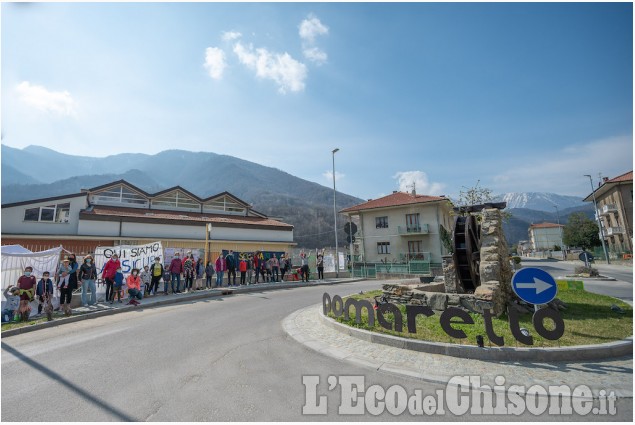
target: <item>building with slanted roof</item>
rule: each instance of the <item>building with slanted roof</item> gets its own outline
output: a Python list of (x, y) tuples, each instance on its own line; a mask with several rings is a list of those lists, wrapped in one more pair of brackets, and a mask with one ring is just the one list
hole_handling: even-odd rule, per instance
[(351, 219), (354, 217), (359, 223), (354, 250), (355, 259), (365, 262), (406, 262), (410, 260), (423, 260), (439, 266), (442, 261), (441, 256), (448, 254), (441, 240), (442, 227), (451, 233), (452, 219), (450, 212), (452, 207), (449, 199), (443, 196), (418, 195), (414, 192), (408, 193), (396, 191), (389, 195), (347, 208), (340, 212)]
[(554, 250), (555, 246), (557, 246), (561, 249), (563, 248), (562, 235), (564, 226), (559, 224), (544, 222), (545, 223), (533, 224), (530, 226), (528, 231), (530, 240), (531, 248), (534, 252), (539, 251), (543, 251)]
[(295, 245), (293, 241), (293, 226), (255, 211), (250, 204), (227, 192), (223, 192), (206, 198), (201, 198), (179, 186), (150, 194), (124, 180), (120, 180), (73, 194), (26, 201), (2, 205), (2, 244), (19, 244), (36, 251), (62, 245), (68, 250), (79, 254), (93, 252), (96, 246), (137, 245), (160, 240), (165, 248), (202, 250), (214, 256), (223, 250), (231, 249), (237, 252), (252, 252), (258, 250), (268, 252), (286, 252)]
[(618, 257), (622, 254), (632, 254), (633, 250), (633, 170), (611, 179), (605, 177), (596, 190), (583, 199), (586, 202), (593, 202), (593, 195), (595, 194), (599, 216), (602, 224), (604, 237), (608, 244), (608, 251)]

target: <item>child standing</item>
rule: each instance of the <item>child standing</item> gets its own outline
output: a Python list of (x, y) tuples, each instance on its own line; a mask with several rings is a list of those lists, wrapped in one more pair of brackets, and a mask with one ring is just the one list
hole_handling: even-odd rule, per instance
[(110, 304), (114, 304), (115, 292), (117, 295), (119, 304), (120, 303), (122, 303), (121, 297), (121, 293), (123, 289), (124, 275), (123, 275), (121, 267), (119, 267), (116, 272), (114, 279), (114, 288), (110, 302)]
[(149, 266), (145, 265), (143, 270), (140, 275), (141, 282), (144, 286), (144, 292), (147, 294), (151, 292), (151, 283), (152, 275), (149, 270)]
[(247, 263), (246, 261), (243, 257), (240, 261), (239, 265), (240, 279), (240, 285), (245, 285), (246, 283), (246, 279)]
[(53, 299), (54, 290), (53, 283), (49, 276), (51, 274), (46, 270), (43, 274), (42, 279), (37, 283), (36, 294), (38, 297), (39, 304), (38, 305), (38, 315), (42, 313), (42, 309), (47, 316), (47, 320), (49, 321), (53, 320), (52, 316), (53, 312), (52, 297)]
[(206, 279), (206, 288), (212, 288), (212, 277), (215, 271), (214, 268), (213, 264), (211, 260), (209, 260), (205, 269)]

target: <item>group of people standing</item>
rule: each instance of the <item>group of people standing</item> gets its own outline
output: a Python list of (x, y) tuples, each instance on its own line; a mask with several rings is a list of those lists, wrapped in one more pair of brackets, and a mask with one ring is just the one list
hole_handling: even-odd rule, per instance
[[(215, 262), (196, 259), (189, 250), (182, 260), (178, 251), (166, 269), (162, 263), (160, 257), (156, 257), (153, 264), (144, 266), (143, 270), (133, 268), (126, 278), (122, 270), (122, 266), (115, 252), (105, 264), (101, 273), (106, 287), (105, 301), (113, 305), (116, 297), (118, 303), (123, 303), (124, 284), (127, 291), (130, 305), (139, 305), (144, 296), (158, 295), (160, 279), (164, 281), (162, 294), (167, 295), (169, 285), (173, 294), (178, 294), (224, 286), (224, 277), (227, 273), (227, 286), (232, 287), (269, 282), (284, 282), (285, 276), (293, 267), (291, 257), (282, 252), (279, 257), (274, 253), (267, 260), (260, 251), (238, 256), (230, 249), (227, 254), (220, 253)], [(31, 266), (26, 267), (16, 286), (10, 286), (4, 292), (7, 302), (7, 307), (3, 313), (3, 321), (6, 316), (27, 320), (31, 311), (30, 302), (37, 298), (39, 315), (44, 311), (48, 319), (52, 320), (53, 309), (52, 302), (55, 290), (59, 291), (60, 309), (67, 316), (71, 314), (71, 304), (73, 291), (82, 287), (81, 300), (83, 306), (88, 307), (97, 304), (96, 285), (98, 273), (93, 257), (87, 254), (79, 265), (75, 255), (71, 253), (63, 259), (53, 279), (50, 272), (45, 271), (38, 282)], [(310, 274), (307, 255), (303, 250), (300, 254), (301, 264), (297, 271), (303, 282), (308, 282)], [(323, 253), (318, 253), (316, 263), (319, 280), (324, 279)], [(237, 270), (240, 276), (237, 284)]]
[[(31, 266), (25, 267), (23, 275), (18, 278), (17, 285), (6, 288), (4, 294), (7, 301), (7, 307), (3, 313), (2, 321), (11, 320), (26, 320), (30, 317), (31, 309), (30, 302), (38, 300), (38, 316), (44, 312), (51, 321), (54, 309), (52, 303), (55, 291), (59, 292), (60, 305), (58, 309), (68, 316), (71, 316), (71, 305), (73, 292), (81, 286), (82, 290), (81, 298), (83, 306), (96, 305), (96, 287), (97, 271), (91, 255), (85, 256), (81, 265), (77, 262), (75, 254), (71, 253), (64, 258), (57, 269), (53, 279), (49, 271), (44, 271), (40, 280), (38, 281)], [(88, 290), (90, 290), (90, 302), (88, 298)]]
[[(164, 281), (164, 294), (168, 294), (168, 282), (170, 282), (172, 293), (184, 293), (188, 291), (206, 289), (224, 286), (225, 275), (227, 275), (227, 286), (234, 286), (256, 284), (263, 282), (284, 282), (285, 274), (291, 269), (291, 261), (283, 252), (279, 259), (275, 253), (266, 261), (259, 252), (244, 254), (237, 258), (232, 249), (226, 255), (221, 252), (213, 263), (210, 259), (205, 265), (202, 259), (195, 260), (192, 252), (188, 251), (182, 260), (177, 252), (165, 272)], [(184, 279), (183, 291), (181, 291), (181, 275)], [(241, 275), (237, 284), (237, 271)], [(205, 283), (203, 287), (203, 279), (205, 279)]]
[(239, 285), (246, 285), (270, 282), (284, 282), (285, 275), (292, 267), (290, 258), (286, 254), (282, 253), (279, 259), (276, 254), (272, 254), (269, 259), (265, 260), (263, 255), (259, 252), (243, 254), (237, 259), (233, 251), (229, 250), (228, 254), (225, 256), (220, 252), (215, 262), (215, 268), (216, 276), (215, 287), (223, 286), (224, 273), (227, 273), (227, 286), (239, 286), (236, 281), (237, 276), (236, 271), (240, 273)]

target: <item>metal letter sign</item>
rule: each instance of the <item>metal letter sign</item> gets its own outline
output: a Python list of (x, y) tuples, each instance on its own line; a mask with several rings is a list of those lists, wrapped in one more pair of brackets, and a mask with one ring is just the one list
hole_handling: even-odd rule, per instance
[(546, 304), (553, 300), (557, 293), (557, 285), (554, 279), (549, 273), (537, 268), (523, 268), (515, 273), (512, 278), (512, 287), (515, 293), (523, 300), (532, 304)]

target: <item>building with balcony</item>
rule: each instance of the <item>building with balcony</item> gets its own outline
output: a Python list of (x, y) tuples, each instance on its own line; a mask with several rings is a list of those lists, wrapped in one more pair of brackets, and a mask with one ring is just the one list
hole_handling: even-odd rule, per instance
[(530, 246), (533, 252), (554, 250), (556, 246), (562, 249), (563, 247), (562, 235), (564, 226), (559, 224), (544, 222), (546, 223), (533, 224), (528, 228)]
[(266, 252), (287, 252), (294, 246), (292, 225), (268, 217), (254, 210), (251, 205), (229, 193), (225, 192), (203, 199), (178, 186), (152, 194), (148, 193), (124, 180), (120, 180), (74, 194), (26, 201), (2, 205), (2, 245), (19, 244), (33, 251), (39, 251), (63, 245), (65, 249), (79, 254), (92, 253), (97, 246), (138, 245), (161, 240), (163, 248), (199, 250), (214, 258), (219, 252), (230, 249), (236, 252), (252, 252), (258, 250)]
[(604, 236), (609, 252), (615, 257), (620, 257), (624, 254), (632, 254), (633, 250), (633, 172), (631, 171), (611, 179), (605, 177), (593, 194), (589, 194), (583, 201), (592, 202), (595, 194), (598, 209), (597, 213), (600, 219), (602, 225)]
[(373, 263), (407, 263), (411, 261), (419, 261), (438, 265), (442, 263), (441, 256), (447, 254), (441, 239), (441, 226), (450, 232), (453, 221), (450, 212), (452, 208), (449, 199), (445, 197), (420, 195), (395, 191), (390, 195), (347, 208), (340, 212), (359, 223), (354, 248), (354, 256), (357, 261)]

